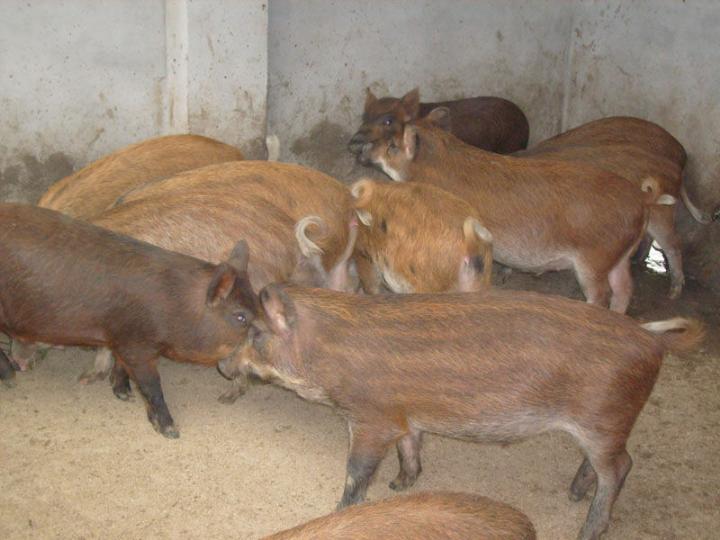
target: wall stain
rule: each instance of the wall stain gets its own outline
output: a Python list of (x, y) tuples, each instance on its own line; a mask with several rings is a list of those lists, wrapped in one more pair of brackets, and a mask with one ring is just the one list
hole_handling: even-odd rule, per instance
[(20, 202), (35, 203), (51, 184), (73, 172), (73, 160), (63, 152), (55, 152), (42, 161), (32, 154), (21, 154), (18, 159), (23, 164), (9, 166), (0, 171), (0, 200)]

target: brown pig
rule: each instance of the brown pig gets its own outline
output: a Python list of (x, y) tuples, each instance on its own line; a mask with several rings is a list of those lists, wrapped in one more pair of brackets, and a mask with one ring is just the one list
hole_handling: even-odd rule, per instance
[(303, 398), (333, 406), (347, 420), (351, 439), (345, 486), (339, 508), (363, 501), (372, 475), (390, 447), (396, 443), (401, 471), (389, 486), (398, 491), (414, 484), (420, 472), (420, 448), (423, 431), (476, 442), (508, 443), (549, 431), (564, 431), (574, 438), (585, 455), (570, 488), (571, 499), (580, 501), (596, 481), (597, 486), (580, 539), (597, 539), (609, 525), (611, 509), (632, 463), (625, 445), (635, 422), (651, 392), (667, 350), (689, 350), (702, 339), (702, 324), (681, 318), (642, 325), (623, 315), (570, 299), (527, 292), (490, 289), (477, 293), (354, 296), (330, 291), (271, 285), (260, 291), (260, 307), (246, 344), (237, 356), (217, 364), (222, 374), (251, 373), (295, 391)]
[(117, 198), (130, 189), (188, 170), (222, 162), (242, 160), (243, 156), (239, 149), (209, 138), (196, 135), (171, 135), (146, 140), (126, 147), (100, 159), (52, 185), (40, 199), (38, 206), (59, 211), (76, 218), (89, 220), (106, 210)]
[(256, 311), (256, 299), (247, 276), (247, 245), (241, 241), (225, 263), (216, 265), (150, 245), (47, 209), (15, 204), (0, 204), (0, 329), (13, 338), (59, 345), (108, 347), (117, 358), (114, 387), (129, 391), (129, 377), (135, 381), (146, 401), (148, 418), (158, 432), (174, 439), (178, 434), (164, 398), (156, 365), (159, 356), (181, 361), (213, 366), (221, 359), (233, 355), (243, 342)]
[(362, 125), (349, 142), (349, 150), (356, 155), (361, 163), (369, 164), (362, 150), (364, 145), (400, 133), (406, 123), (426, 116), (429, 112), (438, 107), (446, 107), (451, 115), (450, 130), (459, 139), (470, 145), (490, 151), (505, 154), (521, 150), (527, 147), (529, 132), (529, 125), (526, 117), (519, 107), (506, 99), (495, 97), (478, 97), (435, 103), (419, 103), (419, 89), (414, 89), (401, 98), (386, 97), (378, 99), (368, 87), (365, 102)]
[[(97, 225), (167, 249), (216, 263), (226, 259), (238, 237), (246, 240), (253, 255), (250, 259), (248, 273), (251, 284), (257, 290), (269, 283), (289, 281), (303, 285), (327, 287), (351, 291), (355, 289), (347, 270), (357, 230), (348, 226), (351, 211), (349, 190), (338, 181), (317, 171), (297, 165), (262, 161), (243, 161), (214, 165), (186, 172), (130, 192), (120, 199), (115, 206), (92, 221)], [(297, 246), (294, 233), (295, 221), (307, 213), (317, 214), (330, 233), (316, 239), (324, 251), (316, 266), (305, 259)], [(80, 382), (91, 382), (106, 377), (112, 367), (112, 358), (107, 350), (101, 350), (92, 369), (81, 375)], [(238, 379), (233, 387), (221, 395), (220, 400), (227, 403), (235, 401), (246, 389), (245, 379)], [(114, 394), (121, 399), (127, 399), (127, 393), (123, 390)]]
[[(412, 181), (431, 184), (450, 192), (471, 204), (493, 236), (494, 257), (502, 264), (525, 271), (540, 272), (551, 270), (573, 269), (588, 302), (604, 305), (611, 290), (610, 309), (625, 313), (632, 294), (632, 277), (630, 271), (630, 257), (637, 247), (644, 233), (654, 193), (645, 193), (624, 179), (604, 170), (580, 163), (512, 157), (490, 153), (467, 145), (436, 125), (447, 123), (448, 112), (439, 107), (426, 118), (406, 125), (402, 133), (374, 144), (367, 150), (369, 159), (396, 181)], [(661, 195), (656, 201), (673, 204), (674, 200)]]
[[(409, 183), (378, 183), (366, 179), (357, 182), (350, 188), (355, 200), (354, 205), (361, 222), (356, 259), (366, 259), (358, 264), (359, 275), (366, 293), (378, 293), (380, 282), (395, 293), (413, 293), (456, 291), (464, 292), (475, 291), (490, 285), (492, 270), (492, 234), (481, 224), (477, 210), (454, 195), (429, 184)], [(367, 272), (363, 268), (363, 263), (373, 266)]]
[(398, 540), (533, 540), (537, 537), (532, 523), (523, 513), (507, 505), (482, 496), (445, 492), (426, 492), (353, 506), (270, 536), (264, 540), (323, 540), (336, 539), (373, 540), (391, 538)]
[[(651, 188), (659, 194), (664, 194), (683, 199), (692, 211), (691, 205), (682, 183), (682, 173), (686, 158), (685, 149), (672, 135), (656, 124), (636, 118), (626, 117), (611, 117), (585, 124), (540, 143), (531, 149), (516, 153), (515, 155), (535, 159), (561, 160), (592, 165), (604, 169), (628, 180), (642, 189), (646, 189), (649, 179), (656, 183)], [(684, 282), (681, 241), (675, 226), (675, 208), (671, 205), (654, 205), (650, 210), (648, 232), (657, 242), (667, 257), (671, 276), (670, 298), (675, 298), (680, 295)]]

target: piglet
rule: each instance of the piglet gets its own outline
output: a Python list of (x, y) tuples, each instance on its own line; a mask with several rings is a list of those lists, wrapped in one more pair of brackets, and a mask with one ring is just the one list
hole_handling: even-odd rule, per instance
[[(210, 365), (233, 355), (244, 342), (256, 310), (256, 299), (247, 276), (248, 249), (244, 241), (237, 244), (228, 261), (217, 265), (160, 248), (63, 215), (52, 210), (16, 204), (0, 204), (0, 315), (0, 330), (15, 339), (59, 345), (108, 347), (117, 359), (113, 372), (113, 389), (116, 394), (128, 394), (130, 377), (135, 381), (147, 403), (148, 418), (157, 431), (167, 437), (175, 438), (179, 435), (164, 399), (156, 366), (159, 355), (179, 361)], [(7, 380), (5, 359), (0, 356), (0, 376)]]
[(586, 455), (569, 490), (573, 499), (580, 501), (596, 480), (597, 488), (580, 539), (597, 539), (609, 525), (611, 508), (633, 463), (625, 447), (632, 428), (654, 386), (665, 352), (688, 350), (701, 341), (702, 325), (696, 321), (680, 318), (641, 325), (624, 315), (563, 298), (527, 292), (489, 289), (476, 293), (422, 294), (359, 296), (321, 290), (270, 285), (261, 291), (259, 314), (239, 355), (218, 365), (225, 376), (249, 372), (295, 391), (303, 398), (333, 406), (347, 419), (351, 438), (345, 487), (339, 508), (363, 501), (371, 477), (390, 446), (397, 444), (401, 471), (389, 486), (397, 491), (413, 485), (420, 472), (420, 446), (423, 431), (471, 441), (507, 443), (549, 431), (565, 431), (574, 438)]

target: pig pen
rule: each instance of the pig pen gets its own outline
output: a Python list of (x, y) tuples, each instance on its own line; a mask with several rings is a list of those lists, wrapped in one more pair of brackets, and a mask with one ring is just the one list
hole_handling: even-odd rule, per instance
[[(143, 418), (143, 404), (137, 392), (129, 404), (115, 399), (106, 381), (83, 387), (76, 376), (93, 362), (92, 351), (52, 349), (33, 371), (18, 374), (15, 389), (0, 388), (0, 459), (4, 468), (0, 501), (0, 538), (258, 538), (333, 511), (343, 488), (348, 433), (343, 420), (329, 408), (305, 402), (292, 393), (269, 385), (255, 385), (233, 405), (224, 405), (215, 400), (226, 383), (215, 370), (163, 361), (160, 366), (165, 394), (182, 435), (178, 441), (160, 437)], [(667, 356), (654, 391), (631, 436), (628, 449), (635, 463), (614, 509), (612, 522), (605, 538), (716, 539), (720, 516), (720, 391), (720, 339), (716, 331), (720, 318), (715, 309), (719, 300), (690, 281), (680, 302), (666, 301), (666, 278), (634, 269), (637, 284), (630, 315), (647, 321), (681, 315), (700, 317), (708, 324), (708, 336), (702, 349), (686, 356)], [(531, 517), (541, 539), (574, 539), (589, 507), (589, 497), (576, 504), (567, 499), (567, 490), (581, 458), (579, 450), (567, 435), (549, 434), (509, 446), (475, 444), (427, 435), (422, 454), (424, 471), (410, 491), (451, 490), (487, 495), (515, 506)], [(537, 277), (515, 272), (503, 286), (581, 296), (570, 272)], [(367, 496), (372, 501), (395, 495), (387, 485), (398, 469), (395, 452), (388, 453)]]

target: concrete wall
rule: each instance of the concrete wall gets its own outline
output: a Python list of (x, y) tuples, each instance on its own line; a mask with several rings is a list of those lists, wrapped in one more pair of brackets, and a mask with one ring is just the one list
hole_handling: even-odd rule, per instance
[(359, 124), (366, 87), (370, 86), (378, 95), (401, 95), (416, 85), (421, 88), (421, 98), (430, 101), (477, 95), (499, 95), (515, 101), (529, 116), (532, 140), (536, 141), (559, 131), (566, 60), (566, 45), (570, 37), (573, 7), (564, 1), (426, 1), (406, 0), (387, 2), (308, 0), (274, 0), (270, 3), (268, 132), (279, 135), (284, 160), (309, 164), (342, 178), (354, 177), (356, 172), (346, 149), (346, 143)]
[[(716, 0), (635, 0), (631, 2), (618, 0), (599, 2), (583, 0), (576, 6), (570, 49), (564, 127), (569, 128), (599, 117), (622, 114), (642, 117), (660, 124), (677, 137), (687, 150), (689, 158), (684, 182), (692, 200), (705, 211), (711, 213), (720, 203), (720, 3)], [(716, 223), (706, 227), (695, 223), (681, 203), (678, 207), (679, 230), (685, 240), (686, 273), (720, 290), (720, 226)]]
[[(684, 144), (689, 154), (687, 181), (689, 194), (703, 210), (712, 211), (720, 202), (720, 3), (715, 0), (606, 0), (483, 0), (397, 0), (389, 3), (354, 0), (109, 0), (90, 2), (3, 0), (0, 25), (0, 200), (35, 201), (50, 183), (106, 153), (138, 140), (167, 133), (188, 131), (212, 136), (243, 148), (249, 157), (264, 157), (262, 141), (266, 131), (279, 135), (283, 159), (308, 164), (347, 180), (368, 172), (354, 164), (344, 146), (359, 122), (365, 86), (380, 94), (399, 95), (417, 85), (426, 101), (474, 95), (500, 95), (516, 101), (529, 116), (532, 142), (592, 119), (615, 114), (636, 115), (662, 124)], [(717, 225), (702, 227), (691, 221), (680, 204), (678, 221), (687, 244), (688, 272), (720, 287), (720, 231)]]
[(136, 141), (168, 133), (189, 131), (215, 137), (243, 148), (251, 157), (264, 155), (258, 141), (264, 139), (267, 78), (267, 2), (256, 1), (118, 0), (75, 2), (3, 0), (0, 23), (0, 200), (35, 201), (49, 184), (109, 152)]

